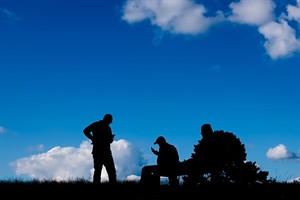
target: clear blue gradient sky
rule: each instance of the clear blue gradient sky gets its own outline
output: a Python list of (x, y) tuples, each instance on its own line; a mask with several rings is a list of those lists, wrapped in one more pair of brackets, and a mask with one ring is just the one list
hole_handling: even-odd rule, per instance
[[(201, 139), (200, 128), (203, 123), (210, 123), (214, 129), (232, 132), (246, 145), (247, 161), (255, 161), (263, 171), (269, 171), (269, 177), (281, 181), (300, 179), (300, 0), (209, 0), (0, 0), (0, 175), (0, 179), (24, 178), (64, 180), (82, 178), (91, 180), (93, 169), (90, 142), (81, 131), (89, 124), (102, 118), (105, 113), (111, 113), (114, 117), (112, 129), (116, 136), (112, 146), (119, 180), (139, 179), (142, 165), (155, 164), (156, 158), (151, 152), (150, 147), (159, 148), (153, 144), (157, 136), (162, 135), (178, 149), (181, 161), (190, 158), (194, 146)], [(108, 180), (104, 170), (103, 180)]]

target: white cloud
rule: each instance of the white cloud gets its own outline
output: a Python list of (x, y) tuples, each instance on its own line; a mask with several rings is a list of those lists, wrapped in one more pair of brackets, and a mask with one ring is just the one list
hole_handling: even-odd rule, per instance
[(284, 20), (283, 19), (278, 23), (273, 21), (264, 25), (260, 27), (259, 28), (259, 32), (265, 37), (267, 41), (263, 44), (266, 49), (268, 54), (274, 59), (285, 57), (289, 56), (296, 52), (300, 50), (300, 42), (296, 37), (296, 33), (294, 29), (290, 27), (288, 23)]
[(274, 16), (273, 11), (275, 7), (275, 5), (272, 0), (240, 0), (242, 1), (236, 3), (232, 2), (229, 6), (232, 10), (232, 15), (227, 18), (232, 22), (236, 22), (244, 24), (255, 25), (261, 25), (268, 22), (272, 20)]
[(154, 1), (144, 0), (129, 0), (125, 3), (124, 7), (122, 19), (129, 23), (133, 23), (140, 22), (144, 20), (150, 20), (151, 24), (160, 27), (162, 30), (170, 32), (174, 34), (187, 34), (194, 35), (205, 32), (209, 29), (210, 26), (218, 22), (222, 21), (223, 17), (222, 12), (217, 12), (215, 17), (209, 17), (205, 16), (206, 10), (204, 6), (197, 4), (190, 0), (171, 1), (169, 0)]
[[(33, 179), (42, 180), (55, 180), (59, 181), (79, 179), (92, 180), (93, 170), (93, 161), (91, 151), (92, 147), (89, 141), (83, 141), (79, 148), (71, 147), (55, 147), (44, 153), (33, 155), (29, 157), (20, 158), (12, 163), (11, 164), (15, 171), (16, 175), (26, 175)], [(135, 180), (139, 179), (141, 168), (145, 163), (142, 152), (126, 140), (120, 140), (112, 142), (112, 151), (117, 171), (117, 176), (118, 180)], [(102, 181), (107, 181), (108, 179), (106, 171), (104, 166), (102, 173)]]
[(266, 154), (268, 158), (273, 159), (284, 159), (289, 157), (289, 154), (286, 148), (283, 144), (279, 144), (279, 145), (273, 148), (270, 148), (267, 152), (267, 154)]
[(142, 21), (150, 17), (151, 15), (151, 13), (147, 10), (146, 6), (144, 6), (142, 1), (136, 1), (130, 0), (132, 1), (127, 1), (125, 5), (124, 6), (124, 14), (121, 18), (129, 23), (133, 23), (137, 22)]
[(286, 182), (290, 183), (300, 183), (300, 177), (296, 177), (296, 178), (291, 179)]
[(271, 0), (248, 0), (232, 1), (229, 5), (229, 9), (231, 9), (230, 15), (225, 20), (224, 11), (216, 9), (218, 11), (212, 15), (207, 12), (208, 9), (201, 4), (199, 4), (192, 0), (162, 0), (158, 1), (152, 0), (127, 0), (125, 3), (122, 11), (123, 13), (122, 19), (131, 24), (147, 20), (154, 26), (159, 27), (160, 32), (156, 38), (159, 42), (164, 34), (165, 33), (188, 35), (197, 35), (207, 32), (211, 26), (219, 23), (225, 21), (253, 26), (257, 26), (259, 33), (265, 37), (264, 46), (268, 55), (274, 60), (291, 56), (295, 53), (300, 52), (300, 40), (297, 34), (299, 34), (288, 22), (295, 19), (300, 25), (300, 0), (297, 0), (297, 6), (287, 4), (286, 15), (283, 10), (278, 16), (274, 11), (276, 4)]
[(135, 175), (140, 175), (141, 167), (146, 164), (146, 161), (142, 151), (135, 146), (123, 139), (119, 140), (112, 143), (112, 150), (115, 163), (117, 172), (117, 175), (119, 179), (128, 179), (126, 178), (132, 179), (134, 174)]
[(289, 20), (294, 20), (298, 22), (300, 25), (300, 0), (297, 1), (297, 6), (289, 5), (287, 7), (288, 16), (287, 16)]
[(291, 152), (287, 150), (286, 146), (282, 144), (279, 144), (279, 145), (273, 148), (270, 148), (267, 152), (266, 154), (268, 158), (276, 160), (289, 159), (294, 159), (299, 160), (299, 156), (298, 156), (294, 153)]

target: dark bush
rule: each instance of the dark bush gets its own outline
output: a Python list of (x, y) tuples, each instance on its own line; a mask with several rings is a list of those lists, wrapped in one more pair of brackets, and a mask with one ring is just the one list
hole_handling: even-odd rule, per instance
[(255, 162), (246, 162), (246, 150), (244, 144), (241, 143), (240, 139), (230, 132), (226, 132), (222, 130), (212, 132), (211, 136), (203, 138), (197, 142), (199, 143), (194, 146), (194, 151), (192, 154), (190, 159), (186, 162), (188, 166), (188, 175), (183, 177), (184, 183), (187, 184), (212, 183), (218, 183), (216, 184), (225, 183), (251, 184), (258, 183), (268, 183), (269, 181), (267, 177), (269, 173), (266, 171), (261, 171)]

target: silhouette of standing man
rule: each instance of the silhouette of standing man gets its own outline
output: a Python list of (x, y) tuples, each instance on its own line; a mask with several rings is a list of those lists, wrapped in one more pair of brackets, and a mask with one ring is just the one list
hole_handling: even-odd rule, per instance
[(103, 166), (105, 167), (107, 172), (110, 183), (116, 183), (116, 171), (110, 145), (113, 141), (115, 135), (113, 134), (110, 126), (109, 126), (112, 122), (113, 118), (111, 114), (105, 114), (102, 120), (97, 121), (92, 123), (83, 130), (83, 132), (86, 136), (88, 138), (92, 141), (93, 148), (92, 149), (93, 158), (94, 162), (94, 166), (93, 183), (97, 184), (101, 182), (101, 174)]

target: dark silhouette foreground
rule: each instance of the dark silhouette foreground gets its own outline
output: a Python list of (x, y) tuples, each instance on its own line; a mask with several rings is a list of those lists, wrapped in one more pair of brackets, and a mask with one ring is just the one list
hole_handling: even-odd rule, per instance
[(101, 184), (101, 174), (103, 166), (105, 167), (107, 172), (110, 183), (114, 184), (117, 180), (116, 175), (116, 171), (114, 162), (110, 145), (113, 141), (115, 135), (113, 134), (110, 126), (108, 126), (112, 123), (113, 119), (112, 114), (105, 114), (103, 119), (92, 123), (85, 128), (84, 128), (83, 132), (92, 142), (93, 147), (92, 151), (94, 163), (94, 168), (93, 183), (97, 184)]
[(203, 124), (201, 127), (201, 133), (202, 139), (198, 141), (198, 144), (194, 145), (194, 151), (189, 159), (177, 164), (171, 164), (171, 161), (164, 169), (164, 171), (157, 171), (157, 166), (145, 166), (142, 170), (142, 175), (141, 182), (150, 185), (159, 185), (159, 176), (166, 176), (170, 177), (170, 173), (173, 177), (178, 176), (182, 176), (183, 184), (188, 187), (194, 187), (200, 184), (212, 184), (216, 185), (225, 184), (240, 184), (244, 185), (255, 184), (267, 184), (272, 182), (272, 180), (268, 179), (268, 171), (261, 171), (255, 162), (246, 161), (246, 150), (244, 144), (241, 143), (240, 139), (230, 132), (226, 132), (222, 130), (213, 131), (213, 130), (210, 124)]
[(183, 164), (183, 165), (188, 175), (184, 177), (184, 183), (188, 185), (193, 185), (206, 183), (221, 184), (225, 183), (228, 184), (250, 184), (269, 183), (267, 171), (261, 171), (255, 162), (246, 161), (246, 150), (244, 144), (242, 144), (239, 138), (232, 133), (221, 130), (213, 131), (210, 124), (204, 124), (201, 128), (202, 139), (198, 141), (198, 144), (194, 145), (194, 153), (192, 153), (191, 158)]
[(159, 136), (154, 143), (159, 145), (159, 149), (158, 151), (154, 149), (151, 146), (151, 150), (157, 157), (157, 165), (152, 165), (144, 166), (142, 169), (141, 175), (141, 179), (140, 184), (151, 186), (152, 184), (157, 185), (161, 184), (160, 183), (160, 176), (164, 176), (168, 177), (169, 185), (173, 187), (174, 187), (178, 186), (179, 182), (178, 175), (177, 175), (179, 160), (179, 155), (177, 150), (175, 146), (168, 143), (166, 140), (163, 136)]
[(107, 196), (111, 199), (134, 199), (141, 200), (174, 199), (192, 200), (196, 199), (200, 199), (204, 200), (209, 199), (257, 199), (288, 200), (297, 199), (300, 189), (300, 183), (296, 184), (283, 183), (261, 184), (244, 185), (234, 184), (203, 184), (196, 187), (187, 187), (180, 184), (176, 190), (169, 189), (171, 188), (167, 185), (160, 185), (157, 190), (152, 190), (144, 187), (136, 182), (118, 182), (114, 185), (105, 183), (95, 185), (95, 184), (88, 182), (62, 183), (53, 182), (43, 183), (0, 183), (0, 190), (2, 195), (12, 199), (21, 197), (27, 199), (39, 199), (45, 195), (48, 199), (57, 199), (61, 197), (66, 197), (69, 199), (78, 199), (79, 196), (86, 195), (89, 197), (97, 197), (101, 198)]

